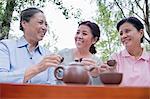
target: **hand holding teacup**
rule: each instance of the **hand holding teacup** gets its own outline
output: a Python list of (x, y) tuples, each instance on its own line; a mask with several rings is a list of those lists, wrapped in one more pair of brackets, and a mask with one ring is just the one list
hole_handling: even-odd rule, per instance
[(100, 74), (102, 72), (115, 72), (116, 67), (117, 63), (116, 60), (108, 60), (108, 61), (100, 66), (99, 70)]
[(99, 71), (96, 61), (90, 58), (82, 58), (81, 65), (82, 63), (85, 67), (85, 70), (86, 68), (89, 72), (90, 70), (90, 75), (93, 77), (97, 75), (98, 75)]
[(50, 54), (52, 55), (48, 55), (44, 57), (38, 65), (38, 67), (41, 71), (47, 69), (49, 67), (57, 67), (59, 63), (60, 64), (63, 60), (63, 59), (60, 55), (54, 54)]
[(108, 61), (100, 66), (100, 71), (101, 69), (100, 73), (101, 72), (99, 76), (101, 81), (102, 81), (103, 84), (112, 84), (119, 85), (121, 82), (123, 77), (123, 73), (116, 72), (116, 67), (117, 63), (116, 60), (108, 60)]
[(39, 63), (32, 66), (29, 67), (31, 68), (28, 68), (25, 72), (25, 74), (23, 82), (25, 83), (33, 77), (41, 72), (42, 72), (49, 68), (50, 67), (57, 67), (59, 63), (60, 64), (63, 60), (63, 58), (59, 55), (55, 54), (51, 54), (51, 55), (44, 56), (43, 58)]

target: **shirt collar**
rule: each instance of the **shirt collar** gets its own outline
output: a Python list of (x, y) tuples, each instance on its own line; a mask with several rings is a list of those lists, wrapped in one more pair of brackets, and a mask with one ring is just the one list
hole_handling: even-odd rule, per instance
[(17, 40), (17, 47), (19, 48), (24, 47), (28, 45), (28, 43), (24, 37), (23, 35), (21, 38)]
[[(146, 50), (144, 48), (142, 54), (139, 59), (147, 60), (147, 62), (150, 58), (150, 53), (149, 55), (147, 51), (146, 53)], [(125, 57), (131, 57), (131, 56), (125, 48), (122, 52), (122, 56)]]
[[(24, 37), (23, 35), (21, 38), (17, 40), (17, 46), (18, 48), (27, 47), (29, 44)], [(38, 44), (35, 50), (38, 50), (40, 54), (42, 54), (42, 50), (40, 46)]]

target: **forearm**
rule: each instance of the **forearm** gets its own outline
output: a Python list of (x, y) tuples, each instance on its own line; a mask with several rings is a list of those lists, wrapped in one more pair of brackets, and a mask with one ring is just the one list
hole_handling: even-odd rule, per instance
[(25, 71), (25, 73), (23, 83), (25, 83), (39, 73), (40, 73), (40, 72), (36, 66), (34, 66), (29, 68)]
[(11, 71), (2, 71), (1, 69), (0, 74), (0, 82), (4, 83), (8, 83), (6, 82), (10, 83), (8, 82), (13, 83), (22, 83), (24, 78), (24, 74), (25, 70), (23, 69), (21, 70), (13, 71), (9, 72)]

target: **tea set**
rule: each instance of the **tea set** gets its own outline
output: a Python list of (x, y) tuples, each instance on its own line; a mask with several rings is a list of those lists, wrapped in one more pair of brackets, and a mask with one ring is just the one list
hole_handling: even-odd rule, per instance
[[(90, 69), (86, 69), (85, 66), (86, 65), (81, 64), (82, 58), (80, 61), (76, 61), (71, 63), (67, 66), (59, 65), (61, 66), (56, 67), (55, 72), (54, 70), (54, 74), (57, 80), (61, 80), (62, 81), (66, 84), (88, 84), (90, 83), (90, 79), (92, 76), (90, 75), (90, 71), (91, 72), (95, 69), (97, 68), (95, 67), (91, 67)], [(101, 73), (98, 75), (100, 80), (101, 80), (103, 84), (112, 84), (119, 85), (121, 83), (123, 75), (122, 73), (114, 72), (103, 72), (105, 73)], [(107, 63), (110, 66), (114, 66), (117, 62), (114, 60), (108, 60)]]

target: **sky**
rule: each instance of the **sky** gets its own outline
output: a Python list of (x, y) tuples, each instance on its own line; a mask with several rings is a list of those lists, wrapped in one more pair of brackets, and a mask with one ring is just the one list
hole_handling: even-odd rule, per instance
[[(78, 27), (77, 19), (71, 18), (66, 20), (64, 16), (61, 12), (57, 7), (57, 6), (51, 3), (47, 3), (45, 7), (41, 9), (45, 14), (47, 21), (50, 27), (50, 31), (53, 31), (58, 37), (57, 43), (55, 44), (55, 48), (56, 47), (60, 50), (64, 48), (71, 48), (75, 47), (74, 40), (74, 36)], [(68, 7), (73, 6), (73, 8), (77, 9), (80, 8), (81, 10), (82, 15), (81, 16), (82, 19), (87, 20), (94, 21), (92, 17), (96, 15), (96, 6), (95, 2), (90, 2), (93, 0), (62, 0), (64, 5), (64, 6)], [(11, 25), (11, 30), (10, 34), (12, 34), (18, 37), (22, 36), (23, 34), (19, 29), (19, 22), (13, 22)], [(49, 41), (49, 39), (47, 35), (41, 43), (42, 44)]]

